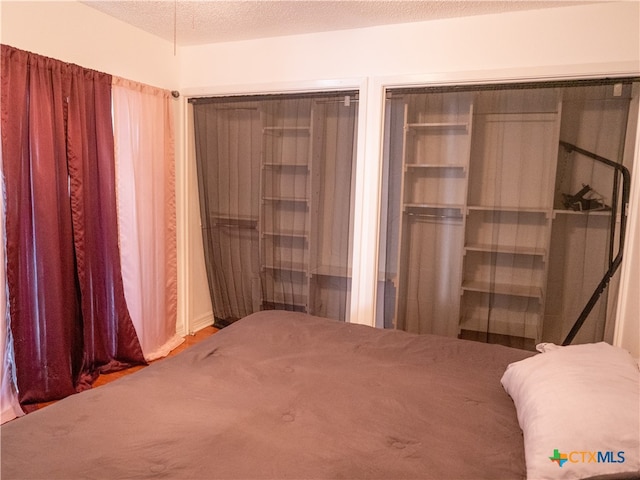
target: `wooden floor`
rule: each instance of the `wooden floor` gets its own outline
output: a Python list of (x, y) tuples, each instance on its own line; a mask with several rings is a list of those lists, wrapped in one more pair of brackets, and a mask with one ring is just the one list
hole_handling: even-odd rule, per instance
[[(179, 346), (170, 352), (168, 356), (154, 361), (150, 363), (160, 362), (167, 358), (174, 356), (193, 345), (194, 345), (214, 334), (220, 330), (211, 326), (200, 330), (192, 335), (187, 335), (184, 342)], [(123, 370), (107, 374), (100, 375), (93, 384), (93, 388), (102, 386), (125, 376), (147, 367), (142, 365), (133, 367)], [(34, 405), (35, 409), (41, 409), (56, 402), (51, 400), (51, 402), (39, 403)]]

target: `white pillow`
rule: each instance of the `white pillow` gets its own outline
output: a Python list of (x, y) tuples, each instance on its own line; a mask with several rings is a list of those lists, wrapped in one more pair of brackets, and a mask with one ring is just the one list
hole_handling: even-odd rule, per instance
[(519, 423), (524, 435), (525, 455), (528, 479), (576, 479), (611, 474), (640, 475), (640, 372), (632, 357), (625, 351), (602, 342), (598, 343), (554, 348), (547, 344), (543, 353), (509, 365), (500, 381), (515, 403)]

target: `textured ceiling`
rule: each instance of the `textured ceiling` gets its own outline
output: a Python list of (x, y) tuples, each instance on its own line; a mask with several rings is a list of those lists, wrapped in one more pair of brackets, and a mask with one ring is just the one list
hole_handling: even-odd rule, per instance
[(555, 7), (596, 2), (590, 1), (566, 0), (555, 1), (549, 0), (538, 1), (518, 0), (497, 1), (445, 0), (440, 1), (398, 0), (379, 1), (375, 0), (312, 0), (240, 0), (232, 1), (216, 0), (202, 1), (168, 0), (107, 1), (87, 0), (82, 3), (155, 35), (180, 45), (192, 45), (345, 29), (446, 18)]

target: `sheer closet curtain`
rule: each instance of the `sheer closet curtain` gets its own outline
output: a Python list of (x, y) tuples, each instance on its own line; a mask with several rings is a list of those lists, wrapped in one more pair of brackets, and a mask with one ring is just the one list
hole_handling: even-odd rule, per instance
[(145, 357), (148, 361), (165, 355), (184, 340), (176, 334), (177, 296), (177, 271), (173, 113), (170, 92), (121, 78), (113, 77), (113, 107), (117, 178), (118, 216), (120, 231), (120, 247), (125, 296)]
[[(430, 333), (500, 343), (531, 350), (540, 341), (562, 343), (606, 272), (619, 249), (622, 178), (615, 169), (594, 159), (594, 154), (631, 169), (633, 157), (624, 151), (629, 132), (634, 132), (637, 118), (629, 117), (631, 105), (636, 112), (640, 86), (631, 79), (584, 82), (400, 89), (388, 91), (385, 126), (383, 203), (381, 225), (378, 325), (420, 333)], [(610, 338), (617, 283), (615, 276), (588, 316), (575, 342), (595, 342)]]
[(204, 252), (210, 293), (216, 325), (222, 326), (259, 310), (260, 278), (258, 222), (260, 209), (260, 184), (262, 137), (260, 110), (256, 101), (236, 101), (213, 103), (198, 100), (193, 106), (200, 206)]
[(300, 311), (345, 321), (350, 297), (352, 242), (352, 199), (357, 117), (357, 92), (328, 93), (192, 99), (194, 118), (198, 179), (205, 259), (213, 308), (217, 324), (222, 326), (259, 310), (276, 309)]
[(111, 76), (2, 45), (2, 147), (4, 182), (6, 194), (6, 243), (10, 325), (14, 341), (17, 385), (21, 405), (60, 398), (88, 387), (97, 374), (145, 361), (125, 303), (121, 277), (116, 223), (113, 136), (111, 124)]

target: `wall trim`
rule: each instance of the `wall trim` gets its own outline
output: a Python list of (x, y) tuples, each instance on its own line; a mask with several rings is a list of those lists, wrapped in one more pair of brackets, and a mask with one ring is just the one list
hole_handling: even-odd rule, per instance
[(214, 324), (214, 315), (212, 311), (193, 319), (192, 319), (189, 326), (189, 330), (184, 332), (183, 335), (192, 335), (201, 330)]
[(372, 77), (375, 85), (387, 88), (402, 87), (439, 86), (467, 84), (472, 85), (526, 82), (576, 80), (603, 78), (627, 77), (640, 75), (640, 59), (635, 61), (565, 65), (553, 65), (529, 67), (481, 70), (431, 72), (423, 74), (391, 75)]
[(640, 359), (640, 341), (638, 336), (640, 320), (640, 302), (638, 298), (637, 289), (639, 282), (640, 273), (637, 261), (639, 256), (638, 249), (640, 242), (640, 176), (637, 172), (640, 165), (635, 164), (640, 160), (640, 117), (635, 134), (635, 153), (633, 169), (636, 173), (632, 175), (629, 202), (627, 206), (628, 218), (625, 249), (622, 262), (613, 337), (613, 345), (627, 349), (636, 359)]
[(181, 90), (181, 94), (188, 99), (192, 98), (212, 96), (235, 96), (268, 94), (278, 94), (333, 91), (358, 89), (362, 84), (366, 82), (366, 78), (362, 77), (354, 77), (356, 78), (333, 79), (327, 79), (304, 81), (282, 82), (256, 83), (225, 85), (185, 88)]
[[(353, 265), (352, 302), (351, 321), (377, 327), (376, 318), (378, 263), (378, 242), (383, 153), (385, 102), (386, 91), (391, 88), (475, 84), (507, 83), (588, 79), (603, 78), (627, 77), (640, 75), (640, 60), (625, 62), (535, 67), (525, 68), (428, 73), (419, 75), (396, 75), (372, 77), (368, 85), (367, 103), (363, 107), (369, 107), (369, 116), (365, 119), (367, 123), (364, 164), (368, 167), (366, 172), (358, 172), (363, 176), (360, 195), (357, 199), (361, 205), (368, 205), (367, 211), (360, 211), (359, 223), (354, 224), (354, 245), (358, 245), (362, 257)], [(622, 278), (618, 300), (623, 305), (625, 299), (621, 294), (626, 291), (627, 275)], [(633, 162), (640, 161), (640, 153), (637, 153)], [(632, 268), (623, 262), (627, 269)]]
[[(183, 140), (181, 148), (181, 162), (179, 166), (181, 190), (179, 195), (181, 223), (179, 237), (182, 246), (179, 258), (179, 296), (180, 302), (178, 328), (182, 327), (182, 331), (192, 332), (214, 323), (213, 312), (192, 319), (189, 303), (191, 284), (189, 273), (189, 263), (191, 259), (190, 242), (194, 232), (189, 231), (188, 222), (191, 212), (187, 188), (187, 182), (195, 165), (195, 158), (190, 154), (189, 143), (194, 134), (192, 124), (189, 120), (191, 109), (188, 103), (189, 98), (212, 96), (237, 96), (257, 94), (272, 94), (351, 90), (358, 90), (361, 99), (358, 103), (358, 141), (356, 161), (356, 171), (355, 212), (363, 210), (365, 204), (358, 200), (364, 197), (360, 194), (363, 186), (359, 177), (365, 169), (357, 167), (365, 162), (366, 117), (367, 101), (363, 101), (367, 91), (367, 77), (362, 77), (352, 78), (286, 82), (264, 83), (188, 88), (181, 89), (183, 132)], [(364, 316), (352, 306), (356, 304), (352, 299), (351, 308), (347, 313), (353, 315), (348, 321), (357, 321)], [(353, 254), (352, 265), (354, 275), (359, 266), (360, 257)], [(373, 307), (370, 312), (366, 312), (367, 316), (373, 316)], [(354, 218), (354, 225), (359, 220)], [(354, 237), (354, 245), (358, 244)]]
[(176, 205), (177, 249), (178, 303), (176, 325), (176, 332), (183, 336), (191, 329), (189, 320), (190, 312), (190, 299), (189, 295), (190, 287), (189, 267), (190, 251), (190, 245), (188, 197), (187, 181), (189, 172), (186, 157), (188, 138), (186, 100), (182, 97), (175, 102), (177, 111), (174, 117), (180, 120), (181, 128), (175, 130), (180, 132), (176, 139), (175, 165), (176, 175)]

